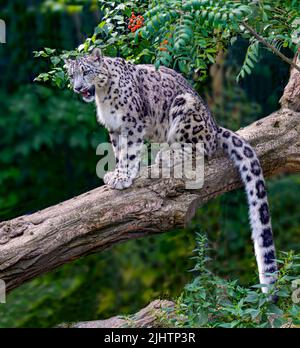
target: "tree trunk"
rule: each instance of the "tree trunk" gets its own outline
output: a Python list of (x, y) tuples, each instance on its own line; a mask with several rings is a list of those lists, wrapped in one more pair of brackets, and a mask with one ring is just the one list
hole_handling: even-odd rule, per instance
[[(283, 107), (288, 108), (295, 111), (300, 111), (300, 82), (299, 84), (300, 78), (300, 72), (296, 69), (292, 69), (289, 81), (284, 91), (284, 93), (280, 101), (282, 106)], [(300, 66), (300, 47), (294, 59), (294, 63), (298, 66)]]

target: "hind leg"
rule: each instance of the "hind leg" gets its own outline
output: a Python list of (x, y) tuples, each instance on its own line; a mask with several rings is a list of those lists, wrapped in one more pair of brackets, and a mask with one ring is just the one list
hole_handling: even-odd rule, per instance
[(176, 97), (170, 110), (170, 118), (171, 124), (167, 140), (169, 144), (176, 143), (185, 143), (192, 144), (194, 149), (197, 143), (203, 143), (205, 156), (210, 157), (216, 150), (218, 146), (217, 133), (217, 127), (206, 106), (199, 97), (189, 94), (184, 94)]
[[(188, 180), (186, 183), (186, 189), (199, 189), (203, 186), (204, 174), (204, 157), (209, 157), (214, 153), (217, 148), (217, 128), (214, 124), (207, 109), (199, 97), (189, 94), (185, 94), (176, 97), (170, 110), (169, 121), (170, 119), (170, 128), (167, 137), (167, 141), (171, 148), (165, 156), (172, 159), (168, 163), (172, 166), (176, 167), (174, 171), (174, 175), (179, 175), (176, 177), (183, 177)], [(172, 146), (176, 146), (176, 150), (172, 152)]]

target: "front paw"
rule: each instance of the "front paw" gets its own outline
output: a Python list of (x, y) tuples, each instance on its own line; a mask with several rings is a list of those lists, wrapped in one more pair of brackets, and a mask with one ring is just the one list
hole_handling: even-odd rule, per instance
[(126, 174), (123, 174), (119, 172), (112, 172), (105, 175), (110, 174), (112, 174), (107, 177), (107, 182), (104, 182), (111, 188), (120, 190), (125, 189), (131, 186), (133, 182), (133, 178)]
[(114, 175), (115, 173), (113, 170), (112, 172), (108, 172), (104, 175), (103, 180), (104, 184), (108, 185), (108, 184)]

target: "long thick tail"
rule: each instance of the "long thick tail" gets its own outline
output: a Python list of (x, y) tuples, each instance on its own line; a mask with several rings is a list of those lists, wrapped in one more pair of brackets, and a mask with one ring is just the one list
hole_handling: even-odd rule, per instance
[[(249, 218), (252, 230), (252, 238), (254, 243), (254, 247), (259, 274), (260, 284), (270, 284), (276, 281), (276, 275), (268, 275), (268, 273), (273, 273), (277, 271), (277, 265), (275, 259), (275, 248), (273, 238), (269, 208), (265, 184), (261, 166), (256, 154), (252, 147), (242, 138), (232, 131), (220, 126), (218, 136), (220, 146), (229, 156), (239, 171), (246, 190), (249, 208)], [(263, 292), (268, 292), (267, 287), (262, 287)]]

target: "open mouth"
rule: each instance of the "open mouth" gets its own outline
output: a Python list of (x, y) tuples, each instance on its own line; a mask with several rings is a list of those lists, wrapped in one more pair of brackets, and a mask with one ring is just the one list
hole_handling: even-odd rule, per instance
[(89, 98), (94, 97), (95, 93), (95, 86), (93, 86), (89, 88), (84, 90), (85, 91), (81, 91), (80, 94), (81, 94), (83, 98), (87, 99), (91, 99)]

